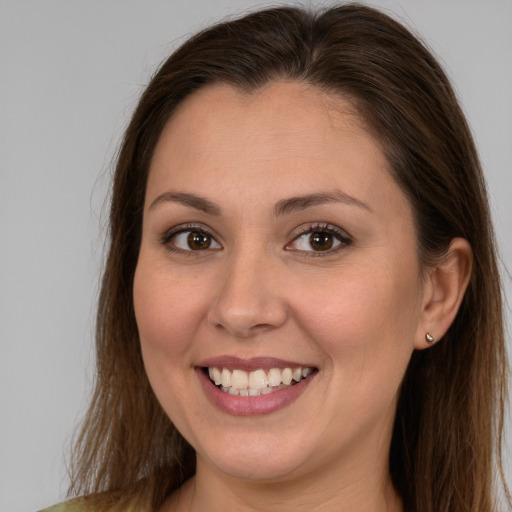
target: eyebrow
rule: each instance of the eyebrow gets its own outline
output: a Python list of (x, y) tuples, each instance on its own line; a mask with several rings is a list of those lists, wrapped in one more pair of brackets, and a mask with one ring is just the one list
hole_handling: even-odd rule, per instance
[(207, 199), (191, 193), (180, 192), (169, 190), (159, 195), (150, 205), (149, 210), (154, 209), (159, 204), (165, 202), (176, 202), (185, 205), (212, 215), (220, 216), (221, 209), (211, 201)]
[(332, 191), (334, 192), (320, 193), (315, 193), (297, 197), (282, 200), (277, 203), (274, 208), (274, 212), (275, 216), (280, 216), (296, 212), (308, 208), (328, 203), (343, 203), (365, 209), (370, 212), (372, 211), (370, 207), (365, 202), (339, 190)]
[[(277, 202), (274, 208), (274, 214), (276, 217), (289, 214), (309, 208), (327, 203), (343, 203), (361, 208), (371, 212), (371, 208), (363, 201), (339, 190), (336, 190), (332, 192), (316, 193), (284, 199)], [(221, 208), (209, 200), (205, 198), (192, 193), (188, 193), (169, 190), (159, 195), (150, 205), (149, 210), (153, 209), (159, 204), (165, 202), (176, 202), (184, 205), (204, 212), (208, 214), (217, 216), (221, 214)]]

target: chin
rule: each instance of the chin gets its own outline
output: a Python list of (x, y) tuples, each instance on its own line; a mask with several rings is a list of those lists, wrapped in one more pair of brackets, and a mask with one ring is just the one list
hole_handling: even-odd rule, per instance
[(255, 483), (269, 483), (282, 481), (300, 473), (299, 468), (304, 467), (305, 461), (293, 456), (286, 454), (274, 454), (271, 458), (268, 452), (259, 454), (257, 453), (248, 453), (244, 451), (243, 453), (234, 454), (228, 457), (222, 457), (208, 460), (207, 464), (214, 466), (216, 470), (234, 479), (247, 481)]
[[(287, 436), (282, 431), (277, 434), (251, 434), (245, 433), (241, 435), (229, 434), (225, 437), (217, 436), (204, 444), (210, 449), (204, 450), (199, 445), (197, 450), (198, 468), (203, 463), (234, 479), (249, 481), (256, 483), (267, 483), (276, 482), (299, 476), (313, 470), (308, 466), (313, 465), (312, 450), (309, 450), (305, 439), (294, 436)], [(210, 448), (215, 445), (215, 451)]]

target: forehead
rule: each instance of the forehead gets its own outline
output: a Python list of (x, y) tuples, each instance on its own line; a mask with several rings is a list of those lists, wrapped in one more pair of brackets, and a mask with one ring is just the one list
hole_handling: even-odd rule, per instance
[(332, 94), (308, 84), (293, 82), (274, 82), (249, 94), (224, 84), (209, 85), (190, 95), (178, 108), (163, 130), (153, 156), (147, 188), (147, 199), (162, 193), (166, 188), (189, 192), (196, 192), (225, 201), (235, 189), (241, 204), (251, 204), (269, 201), (277, 202), (284, 197), (302, 195), (317, 191), (324, 192), (337, 188), (366, 202), (383, 203), (403, 195), (390, 175), (388, 164), (378, 142), (364, 127), (351, 100)]
[(254, 144), (259, 141), (258, 136), (263, 136), (271, 129), (275, 135), (283, 135), (276, 143), (283, 143), (285, 135), (292, 135), (295, 140), (313, 144), (318, 137), (325, 137), (331, 134), (332, 130), (352, 132), (353, 137), (365, 131), (352, 100), (325, 91), (316, 86), (301, 82), (287, 81), (269, 82), (262, 87), (250, 92), (238, 89), (226, 84), (215, 84), (206, 86), (191, 94), (179, 105), (162, 133), (162, 138), (171, 137), (185, 137), (191, 133), (195, 134), (197, 143), (203, 142), (200, 138), (204, 133), (209, 143), (213, 135), (220, 139), (229, 133), (230, 128), (238, 134), (237, 141), (242, 142), (241, 136), (250, 135)]

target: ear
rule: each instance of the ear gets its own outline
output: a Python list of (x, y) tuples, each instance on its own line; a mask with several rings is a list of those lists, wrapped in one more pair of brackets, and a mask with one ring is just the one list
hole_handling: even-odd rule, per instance
[[(423, 290), (423, 298), (421, 319), (419, 323), (414, 345), (416, 349), (425, 349), (442, 338), (452, 323), (458, 311), (470, 279), (472, 266), (472, 250), (470, 244), (464, 238), (454, 238), (445, 254), (435, 267), (428, 268)], [(427, 333), (434, 338), (429, 342), (426, 338)]]

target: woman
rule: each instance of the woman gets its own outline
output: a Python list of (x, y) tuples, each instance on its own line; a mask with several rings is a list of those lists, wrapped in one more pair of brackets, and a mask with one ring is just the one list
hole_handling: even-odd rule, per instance
[(271, 9), (210, 28), (188, 41), (164, 63), (144, 92), (124, 137), (114, 181), (110, 223), (111, 243), (98, 310), (96, 390), (74, 453), (71, 494), (89, 496), (64, 506), (63, 510), (277, 510), (494, 511), (493, 442), (498, 439), (498, 468), (506, 374), (500, 285), (484, 182), (471, 135), (445, 74), (421, 43), (402, 26), (376, 10), (354, 4), (315, 14), (292, 8)]

